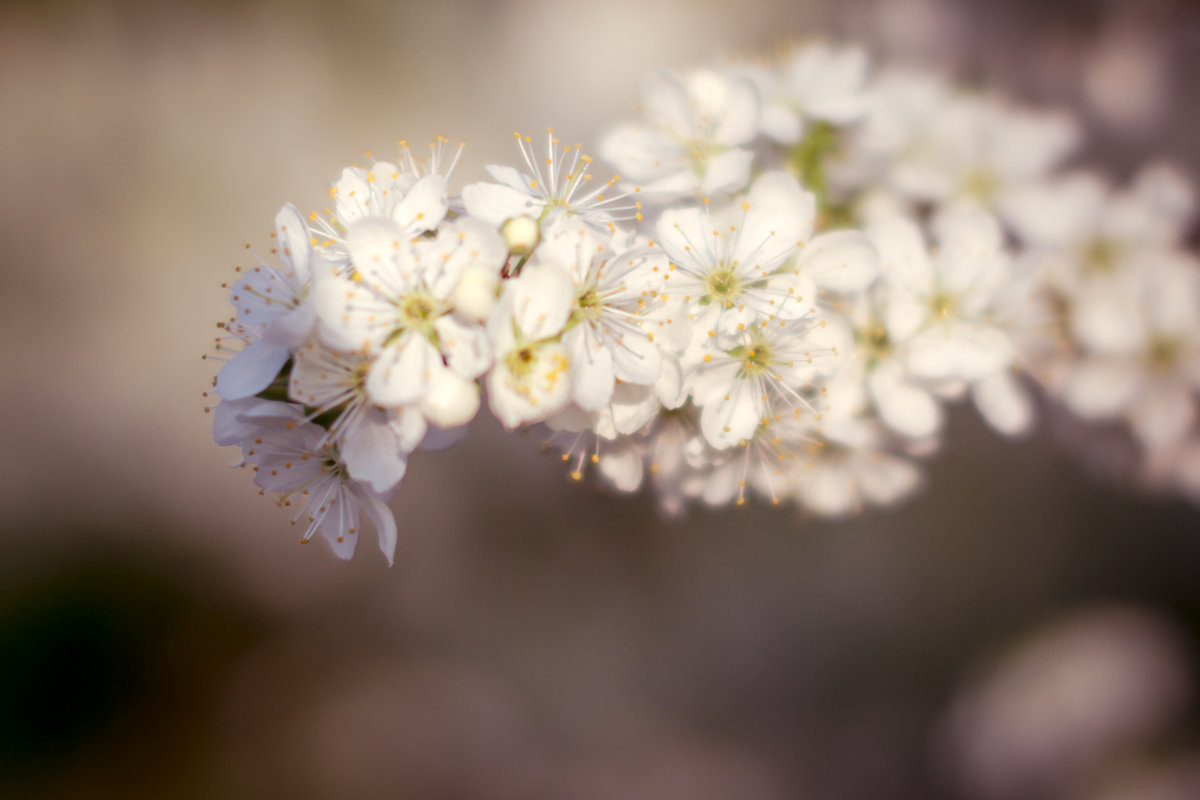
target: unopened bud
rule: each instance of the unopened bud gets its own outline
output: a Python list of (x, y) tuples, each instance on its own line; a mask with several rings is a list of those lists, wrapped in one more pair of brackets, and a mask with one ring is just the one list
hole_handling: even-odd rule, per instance
[(480, 391), (477, 382), (463, 377), (451, 369), (442, 369), (433, 379), (427, 393), (420, 404), (420, 412), (434, 425), (446, 429), (460, 427), (470, 421), (476, 414), (480, 406)]
[(537, 221), (528, 216), (517, 216), (509, 219), (503, 223), (500, 230), (510, 253), (519, 256), (527, 255), (539, 243), (540, 233)]
[(451, 299), (456, 311), (467, 319), (482, 322), (488, 318), (497, 301), (497, 290), (500, 278), (495, 270), (478, 266), (469, 266), (463, 272), (452, 294)]

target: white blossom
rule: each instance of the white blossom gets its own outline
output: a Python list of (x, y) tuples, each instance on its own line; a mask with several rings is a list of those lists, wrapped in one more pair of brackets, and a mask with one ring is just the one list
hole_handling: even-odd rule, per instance
[(353, 556), (359, 539), (361, 517), (364, 510), (376, 528), (381, 552), (392, 564), (397, 538), (395, 520), (383, 497), (366, 483), (352, 478), (339, 450), (321, 426), (299, 419), (295, 408), (286, 404), (274, 404), (281, 409), (276, 416), (258, 415), (254, 417), (255, 430), (242, 444), (245, 462), (253, 466), (256, 482), (263, 490), (278, 493), (280, 505), (294, 509), (293, 524), (303, 518), (307, 523), (301, 542), (306, 542), (319, 531), (339, 558), (348, 559)]
[(667, 70), (658, 70), (647, 77), (642, 90), (642, 107), (646, 122), (627, 123), (614, 128), (601, 142), (600, 156), (617, 167), (625, 178), (640, 183), (644, 196), (659, 200), (689, 195), (726, 193), (739, 190), (748, 181), (753, 155), (747, 147), (758, 129), (760, 101), (756, 87), (749, 78), (702, 68), (683, 75)]
[(617, 188), (619, 175), (596, 185), (591, 170), (593, 159), (581, 151), (581, 145), (559, 147), (560, 143), (551, 127), (547, 133), (546, 155), (540, 158), (533, 150), (531, 137), (513, 134), (524, 160), (526, 171), (502, 165), (488, 165), (488, 171), (497, 182), (472, 183), (463, 189), (462, 200), (468, 213), (497, 226), (507, 221), (527, 217), (540, 221), (555, 212), (578, 219), (599, 230), (609, 231), (614, 222), (631, 219), (641, 219), (641, 203), (631, 198), (632, 193)]
[(231, 289), (230, 298), (235, 310), (235, 319), (222, 325), (233, 336), (245, 342), (245, 346), (221, 369), (216, 386), (217, 393), (226, 400), (235, 400), (252, 396), (264, 390), (276, 377), (289, 358), (291, 348), (303, 342), (312, 330), (314, 319), (312, 306), (306, 302), (313, 266), (321, 258), (313, 252), (304, 220), (293, 205), (287, 204), (276, 214), (276, 246), (271, 250), (281, 264), (277, 268), (258, 257), (259, 264), (242, 271), (243, 275)]
[(868, 60), (866, 52), (860, 47), (833, 47), (821, 41), (789, 48), (774, 64), (744, 68), (759, 89), (763, 104), (760, 125), (765, 135), (782, 144), (792, 144), (800, 140), (809, 124), (819, 121), (839, 126), (860, 120), (867, 112), (866, 84)]

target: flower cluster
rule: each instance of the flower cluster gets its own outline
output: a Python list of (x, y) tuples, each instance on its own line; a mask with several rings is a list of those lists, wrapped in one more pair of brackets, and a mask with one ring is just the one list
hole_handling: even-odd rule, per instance
[(1120, 192), (1089, 171), (1061, 172), (1080, 136), (1064, 114), (1026, 110), (994, 97), (960, 92), (937, 74), (871, 68), (863, 50), (815, 44), (789, 49), (768, 63), (728, 63), (685, 72), (658, 70), (644, 82), (640, 119), (612, 125), (597, 152), (618, 174), (604, 173), (579, 145), (515, 134), (517, 166), (489, 166), (490, 180), (448, 189), (460, 156), (439, 139), (422, 162), (402, 143), (400, 160), (346, 169), (331, 188), (332, 208), (305, 217), (289, 204), (278, 213), (271, 256), (242, 271), (218, 348), (231, 356), (216, 379), (215, 439), (240, 448), (261, 489), (274, 492), (306, 523), (305, 542), (319, 531), (343, 558), (353, 553), (365, 511), (390, 562), (397, 530), (386, 504), (415, 450), (453, 445), (483, 405), (506, 428), (538, 427), (578, 481), (590, 467), (616, 492), (651, 487), (665, 513), (682, 514), (690, 504), (741, 505), (753, 496), (827, 517), (896, 503), (922, 485), (921, 461), (938, 451), (948, 404), (967, 399), (997, 433), (1018, 437), (1034, 425), (1034, 385), (1083, 419), (1126, 421), (1155, 473), (1200, 492), (1200, 439), (1193, 430), (1194, 392), (1200, 385), (1200, 270), (1182, 245), (1195, 206), (1190, 185), (1171, 167), (1152, 165)]

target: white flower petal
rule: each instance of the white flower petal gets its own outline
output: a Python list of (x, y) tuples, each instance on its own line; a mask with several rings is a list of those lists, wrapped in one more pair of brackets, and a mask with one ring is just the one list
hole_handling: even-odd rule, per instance
[(880, 261), (878, 252), (870, 239), (860, 232), (847, 230), (829, 232), (813, 238), (802, 250), (797, 269), (810, 278), (822, 289), (840, 293), (850, 293), (864, 290), (880, 272)]
[(614, 381), (612, 354), (601, 343), (587, 324), (580, 324), (564, 335), (563, 344), (569, 356), (572, 387), (572, 398), (583, 410), (596, 411), (608, 406), (613, 395)]
[(1162, 380), (1150, 383), (1133, 402), (1129, 412), (1130, 422), (1134, 431), (1147, 448), (1156, 449), (1174, 444), (1182, 440), (1195, 419), (1195, 404), (1189, 387), (1181, 381)]
[(745, 185), (749, 178), (751, 166), (753, 162), (753, 154), (750, 150), (731, 149), (709, 158), (704, 165), (704, 172), (699, 188), (702, 193), (707, 194), (729, 193), (736, 191)]
[(392, 219), (410, 236), (436, 228), (444, 219), (448, 209), (447, 181), (444, 175), (432, 174), (420, 178), (398, 205), (392, 211)]
[(288, 348), (278, 346), (260, 339), (246, 347), (224, 366), (218, 375), (216, 393), (224, 400), (236, 400), (253, 396), (267, 388), (274, 380), (291, 355)]
[(390, 509), (381, 497), (363, 490), (356, 490), (356, 494), (363, 508), (371, 519), (376, 529), (379, 541), (379, 547), (388, 562), (389, 566), (393, 565), (395, 549), (397, 542), (397, 529), (394, 517)]
[(446, 315), (439, 318), (435, 323), (441, 347), (450, 368), (466, 378), (474, 378), (483, 374), (491, 364), (491, 349), (486, 329), (481, 325), (465, 321), (454, 315)]
[(882, 276), (885, 281), (912, 294), (920, 296), (928, 294), (933, 286), (934, 272), (922, 233), (914, 222), (904, 217), (888, 217), (875, 220), (868, 226), (867, 233), (878, 251)]
[(867, 387), (883, 422), (902, 435), (911, 438), (922, 438), (933, 435), (940, 429), (943, 417), (941, 406), (929, 392), (908, 380), (898, 359), (887, 359), (871, 372), (867, 379)]
[(1131, 362), (1096, 359), (1080, 361), (1067, 376), (1063, 389), (1062, 400), (1073, 412), (1088, 420), (1112, 418), (1117, 415), (1131, 403), (1140, 383), (1140, 374)]
[(373, 408), (355, 425), (339, 439), (338, 449), (351, 477), (366, 483), (376, 492), (387, 492), (400, 482), (406, 471), (407, 463), (405, 454), (401, 451), (399, 443), (382, 412)]
[(1014, 373), (1009, 369), (987, 377), (972, 386), (973, 401), (983, 417), (993, 429), (1007, 436), (1020, 436), (1028, 433), (1033, 424), (1034, 418), (1032, 399), (1027, 389), (1021, 385)]
[(294, 205), (289, 203), (282, 207), (275, 217), (280, 259), (291, 268), (298, 286), (302, 286), (310, 278), (311, 237), (306, 222)]
[(539, 204), (528, 194), (507, 186), (485, 182), (471, 184), (463, 188), (461, 198), (468, 213), (496, 226), (508, 219), (524, 215), (537, 215), (540, 211)]
[(440, 352), (423, 336), (410, 333), (385, 349), (371, 366), (365, 382), (366, 391), (374, 403), (386, 407), (409, 405), (420, 401), (425, 394), (436, 372), (445, 369)]
[(637, 491), (641, 485), (644, 473), (644, 463), (639, 453), (633, 447), (628, 446), (621, 448), (614, 448), (602, 453), (597, 469), (611, 486), (621, 492), (630, 493)]
[(707, 403), (701, 408), (700, 427), (705, 439), (711, 446), (719, 450), (733, 447), (740, 441), (751, 439), (761, 420), (763, 413), (763, 406), (759, 397), (744, 382), (739, 381), (730, 389), (730, 393)]

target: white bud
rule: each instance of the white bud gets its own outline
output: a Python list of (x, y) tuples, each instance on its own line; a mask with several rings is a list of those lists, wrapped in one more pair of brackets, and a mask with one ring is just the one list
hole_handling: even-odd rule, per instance
[(528, 254), (539, 243), (540, 233), (537, 221), (528, 216), (518, 216), (505, 221), (501, 227), (500, 231), (505, 241), (510, 253), (520, 256)]
[(456, 311), (465, 318), (481, 322), (488, 318), (497, 301), (497, 290), (500, 279), (496, 270), (478, 266), (470, 266), (464, 270), (452, 294), (451, 299)]
[(474, 418), (480, 406), (480, 392), (478, 384), (474, 381), (467, 379), (450, 369), (444, 369), (439, 371), (432, 380), (428, 391), (419, 406), (421, 413), (433, 424), (444, 429), (454, 428), (464, 425)]

